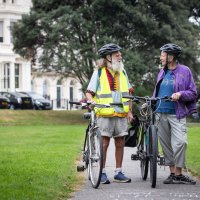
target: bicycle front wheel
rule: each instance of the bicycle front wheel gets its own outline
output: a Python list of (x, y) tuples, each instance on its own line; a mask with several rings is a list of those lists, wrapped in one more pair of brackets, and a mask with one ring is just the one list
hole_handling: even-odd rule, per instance
[(149, 145), (150, 161), (150, 177), (151, 187), (154, 188), (156, 187), (157, 171), (157, 164), (158, 148), (158, 138), (155, 126), (153, 125), (152, 125), (149, 130)]
[(90, 145), (89, 162), (89, 169), (90, 179), (91, 183), (94, 188), (98, 188), (98, 187), (100, 183), (101, 176), (103, 164), (103, 148), (101, 134), (99, 130), (100, 129), (95, 129), (92, 133), (90, 137)]
[(83, 161), (85, 164), (84, 168), (87, 170), (88, 179), (90, 180), (90, 174), (89, 170), (90, 172), (89, 166), (90, 168), (89, 163), (89, 131), (87, 128), (86, 133), (86, 135), (84, 144), (83, 157)]
[(141, 138), (139, 151), (140, 153), (140, 164), (142, 179), (145, 180), (146, 180), (148, 175), (149, 161), (149, 157), (147, 155), (147, 143), (146, 134), (144, 129), (142, 129), (141, 132)]

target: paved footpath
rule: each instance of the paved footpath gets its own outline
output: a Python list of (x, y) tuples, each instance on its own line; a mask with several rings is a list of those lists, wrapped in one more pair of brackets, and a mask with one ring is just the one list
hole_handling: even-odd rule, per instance
[[(98, 189), (93, 189), (90, 183), (86, 178), (85, 184), (81, 187), (79, 191), (76, 191), (72, 196), (71, 200), (200, 200), (200, 183), (198, 180), (196, 185), (192, 185), (172, 184), (167, 185), (162, 183), (165, 178), (169, 175), (169, 171), (167, 167), (163, 167), (158, 166), (157, 180), (157, 184), (156, 188), (151, 188), (149, 178), (145, 181), (142, 180), (140, 170), (139, 161), (131, 161), (131, 154), (135, 152), (135, 148), (125, 147), (125, 153), (123, 164), (123, 171), (126, 175), (132, 179), (131, 183), (116, 183), (112, 182), (114, 174), (115, 165), (114, 148), (113, 140), (112, 139), (110, 146), (109, 145), (107, 164), (106, 168), (107, 174), (112, 184), (105, 185), (101, 184)], [(85, 175), (86, 177), (86, 173), (84, 171)]]

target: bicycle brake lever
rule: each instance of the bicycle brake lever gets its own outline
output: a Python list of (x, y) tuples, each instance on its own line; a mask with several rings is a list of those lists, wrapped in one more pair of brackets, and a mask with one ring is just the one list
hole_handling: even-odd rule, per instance
[(167, 99), (163, 99), (167, 102), (171, 102), (172, 101), (172, 97), (166, 96), (165, 98)]
[(82, 107), (85, 106), (89, 105), (86, 103), (82, 103)]

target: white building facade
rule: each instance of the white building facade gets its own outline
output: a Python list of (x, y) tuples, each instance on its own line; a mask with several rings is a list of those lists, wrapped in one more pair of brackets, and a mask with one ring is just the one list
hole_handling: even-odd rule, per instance
[(30, 7), (32, 2), (20, 0), (0, 0), (0, 91), (13, 91), (20, 90), (27, 91), (31, 89), (31, 71), (30, 62), (24, 59), (17, 55), (13, 52), (12, 37), (10, 29), (15, 22), (21, 19), (21, 15), (29, 12)]
[(18, 55), (13, 52), (12, 36), (10, 27), (17, 21), (21, 19), (22, 14), (28, 13), (32, 4), (30, 0), (0, 0), (0, 91), (6, 91), (10, 92), (21, 91), (26, 91), (24, 92), (32, 91), (37, 93), (52, 101), (53, 109), (70, 109), (68, 102), (70, 100), (78, 100), (82, 99), (81, 84), (77, 81), (75, 76), (69, 76), (58, 74), (54, 72), (43, 72), (31, 69), (31, 65), (30, 61), (24, 59)]
[(82, 97), (81, 84), (77, 81), (75, 77), (71, 75), (66, 76), (65, 74), (61, 75), (54, 72), (39, 72), (37, 71), (33, 72), (32, 70), (32, 78), (31, 82), (32, 90), (48, 99), (52, 102), (53, 109), (66, 109), (68, 110), (72, 107), (69, 103), (70, 100), (78, 101), (82, 99)]

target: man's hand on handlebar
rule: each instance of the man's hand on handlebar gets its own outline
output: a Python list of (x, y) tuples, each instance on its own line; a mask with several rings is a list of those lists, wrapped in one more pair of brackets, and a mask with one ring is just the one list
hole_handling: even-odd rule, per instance
[(133, 115), (131, 109), (128, 113), (127, 118), (127, 119), (130, 124), (133, 119)]

